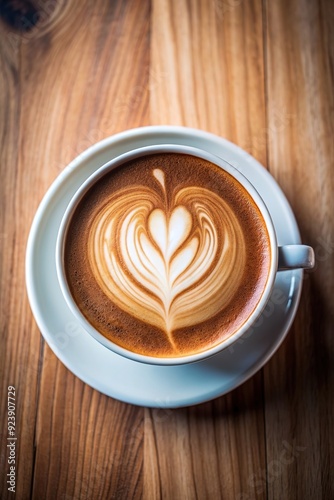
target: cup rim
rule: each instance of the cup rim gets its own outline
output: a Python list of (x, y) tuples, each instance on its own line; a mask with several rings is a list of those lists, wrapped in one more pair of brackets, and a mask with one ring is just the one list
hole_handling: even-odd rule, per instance
[[(105, 347), (122, 356), (135, 361), (147, 364), (164, 366), (188, 364), (208, 358), (225, 349), (238, 340), (254, 323), (260, 315), (268, 302), (275, 280), (278, 262), (278, 245), (274, 226), (269, 212), (263, 200), (258, 192), (248, 179), (238, 170), (226, 160), (210, 152), (191, 146), (168, 144), (146, 146), (134, 149), (120, 155), (105, 163), (89, 176), (76, 191), (70, 201), (62, 218), (57, 236), (56, 247), (56, 268), (58, 281), (64, 298), (72, 313), (87, 333)], [(255, 308), (245, 322), (231, 336), (212, 347), (195, 354), (162, 358), (140, 354), (126, 349), (108, 339), (94, 328), (92, 324), (87, 320), (72, 296), (67, 282), (64, 263), (64, 248), (69, 225), (75, 210), (86, 193), (98, 180), (109, 172), (130, 160), (158, 153), (167, 153), (188, 154), (209, 161), (226, 171), (244, 187), (258, 208), (265, 222), (270, 242), (270, 265), (266, 283), (261, 296)]]

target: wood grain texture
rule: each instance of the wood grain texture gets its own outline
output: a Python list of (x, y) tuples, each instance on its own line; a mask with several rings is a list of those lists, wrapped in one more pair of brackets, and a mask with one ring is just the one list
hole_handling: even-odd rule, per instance
[[(260, 374), (229, 395), (211, 402), (187, 409), (173, 410), (160, 409), (146, 410), (145, 423), (144, 498), (204, 498), (241, 498), (248, 487), (248, 482), (253, 472), (265, 469), (265, 439)], [(261, 491), (252, 498), (266, 498)]]
[(152, 3), (151, 65), (150, 80), (150, 116), (152, 124), (176, 124), (200, 128), (219, 134), (237, 143), (258, 158), (261, 162), (266, 163), (265, 128), (263, 37), (261, 2), (257, 0), (244, 2), (232, 2), (228, 8), (228, 2), (197, 0), (188, 3), (169, 0), (157, 0)]
[[(301, 0), (269, 2), (265, 0), (129, 0), (11, 1), (0, 3), (0, 104), (1, 174), (0, 215), (1, 331), (2, 347), (0, 352), (1, 468), (0, 498), (12, 498), (6, 487), (7, 385), (17, 387), (17, 498), (22, 499), (215, 499), (240, 500), (261, 499), (334, 499), (334, 487), (330, 472), (333, 468), (333, 355), (334, 229), (333, 218), (333, 100), (334, 7), (330, 0)], [(121, 403), (96, 392), (67, 370), (43, 341), (31, 313), (25, 291), (24, 274), (25, 247), (32, 218), (45, 191), (70, 160), (97, 141), (119, 131), (151, 124), (174, 124), (200, 128), (225, 137), (243, 147), (265, 165), (282, 186), (296, 214), (304, 242), (314, 245), (317, 259), (316, 269), (305, 277), (302, 299), (296, 320), (285, 342), (264, 369), (230, 394), (199, 406), (176, 410), (146, 409)]]
[[(268, 128), (271, 132), (268, 142), (268, 167), (284, 190), (297, 217), (303, 240), (314, 246), (317, 264), (314, 271), (305, 275), (302, 301), (293, 327), (286, 341), (264, 370), (267, 438), (267, 460), (273, 464), (272, 476), (275, 480), (268, 483), (269, 498), (332, 498), (334, 494), (331, 472), (333, 468), (333, 370), (334, 348), (333, 330), (334, 252), (333, 200), (334, 184), (333, 162), (334, 158), (333, 127), (334, 92), (333, 79), (334, 40), (333, 35), (333, 6), (332, 2), (294, 1), (290, 2), (268, 3), (266, 10), (267, 72), (267, 94)], [(289, 465), (278, 461), (286, 442), (294, 447)]]
[[(17, 393), (17, 431), (23, 438), (17, 442), (16, 450), (22, 476), (17, 489), (17, 494), (28, 498), (30, 490), (33, 464), (34, 442), (34, 431), (36, 419), (36, 407), (38, 387), (38, 343), (31, 336), (31, 332), (34, 327), (25, 292), (24, 275), (25, 248), (31, 214), (23, 208), (24, 180), (19, 168), (19, 153), (20, 143), (19, 124), (21, 111), (20, 106), (21, 85), (18, 47), (9, 43), (0, 44), (1, 69), (1, 82), (0, 103), (1, 115), (0, 126), (1, 148), (1, 183), (0, 208), (1, 226), (0, 232), (1, 250), (0, 280), (1, 284), (0, 304), (1, 318), (1, 354), (0, 371), (1, 393), (1, 450), (0, 457), (1, 475), (0, 496), (5, 498), (8, 493), (5, 474), (9, 472), (7, 461), (7, 387), (11, 385), (16, 387)], [(4, 30), (3, 35), (7, 41), (11, 31)]]
[[(98, 140), (118, 131), (145, 123), (147, 100), (149, 5), (142, 2), (125, 2), (116, 4), (73, 2), (66, 6), (66, 14), (62, 22), (62, 32), (54, 34), (55, 43), (47, 44), (47, 50), (43, 50), (43, 43), (38, 38), (25, 47), (23, 70), (29, 77), (31, 84), (26, 83), (23, 101), (26, 106), (22, 128), (28, 131), (26, 139), (25, 162), (34, 165), (34, 171), (41, 181), (42, 172), (48, 177), (46, 185), (56, 176), (69, 160)], [(107, 398), (81, 383), (57, 361), (46, 363), (44, 354), (41, 377), (39, 408), (36, 432), (36, 452), (34, 466), (33, 498), (75, 498), (139, 498), (141, 489), (143, 450), (141, 443), (143, 439), (143, 410)], [(45, 122), (35, 123), (35, 112), (39, 109), (46, 109)], [(32, 69), (29, 64), (33, 56), (40, 51), (39, 56)], [(46, 144), (42, 158), (38, 153), (40, 143)], [(74, 37), (76, 26), (80, 28)], [(128, 55), (126, 64), (121, 64)]]

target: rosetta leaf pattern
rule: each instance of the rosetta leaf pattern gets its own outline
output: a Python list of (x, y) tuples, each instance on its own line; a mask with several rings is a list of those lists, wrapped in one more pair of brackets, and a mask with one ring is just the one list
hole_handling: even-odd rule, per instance
[(243, 232), (237, 219), (229, 205), (221, 198), (210, 190), (197, 186), (182, 187), (167, 204), (165, 193), (164, 173), (156, 168), (153, 173), (157, 180), (157, 190), (144, 186), (128, 187), (114, 193), (94, 220), (89, 235), (90, 263), (93, 274), (104, 293), (120, 308), (132, 316), (165, 332), (173, 346), (173, 331), (200, 323), (212, 317), (229, 304), (240, 285), (246, 260)]

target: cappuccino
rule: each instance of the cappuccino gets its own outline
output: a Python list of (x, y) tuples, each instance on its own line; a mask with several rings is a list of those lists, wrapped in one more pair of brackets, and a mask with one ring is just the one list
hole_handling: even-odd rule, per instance
[(271, 259), (270, 240), (263, 217), (256, 204), (243, 186), (226, 171), (206, 160), (184, 153), (155, 153), (131, 160), (108, 172), (87, 190), (74, 212), (67, 230), (64, 252), (64, 260), (66, 279), (73, 298), (82, 313), (98, 332), (119, 346), (138, 354), (163, 358), (192, 355), (212, 348), (231, 336), (246, 322), (259, 303), (268, 279)]

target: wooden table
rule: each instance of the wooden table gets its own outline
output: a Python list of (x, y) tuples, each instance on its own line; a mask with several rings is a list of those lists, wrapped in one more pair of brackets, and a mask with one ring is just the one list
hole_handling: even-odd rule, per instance
[[(333, 329), (334, 255), (333, 89), (334, 5), (330, 0), (178, 0), (85, 0), (13, 1), (1, 1), (1, 69), (0, 108), (1, 166), (1, 429), (1, 498), (14, 498), (8, 490), (7, 405), (8, 385), (16, 388), (16, 498), (21, 499), (218, 499), (334, 499), (334, 485), (329, 476), (334, 459), (333, 392), (334, 333)], [(317, 259), (316, 269), (305, 276), (301, 303), (291, 331), (279, 350), (259, 373), (228, 395), (201, 405), (163, 413), (119, 402), (90, 388), (63, 366), (43, 340), (32, 315), (25, 290), (24, 267), (26, 243), (33, 216), (48, 187), (70, 160), (96, 141), (120, 131), (149, 124), (175, 124), (200, 128), (222, 136), (240, 145), (266, 166), (282, 187), (295, 212), (304, 242), (314, 246)]]

